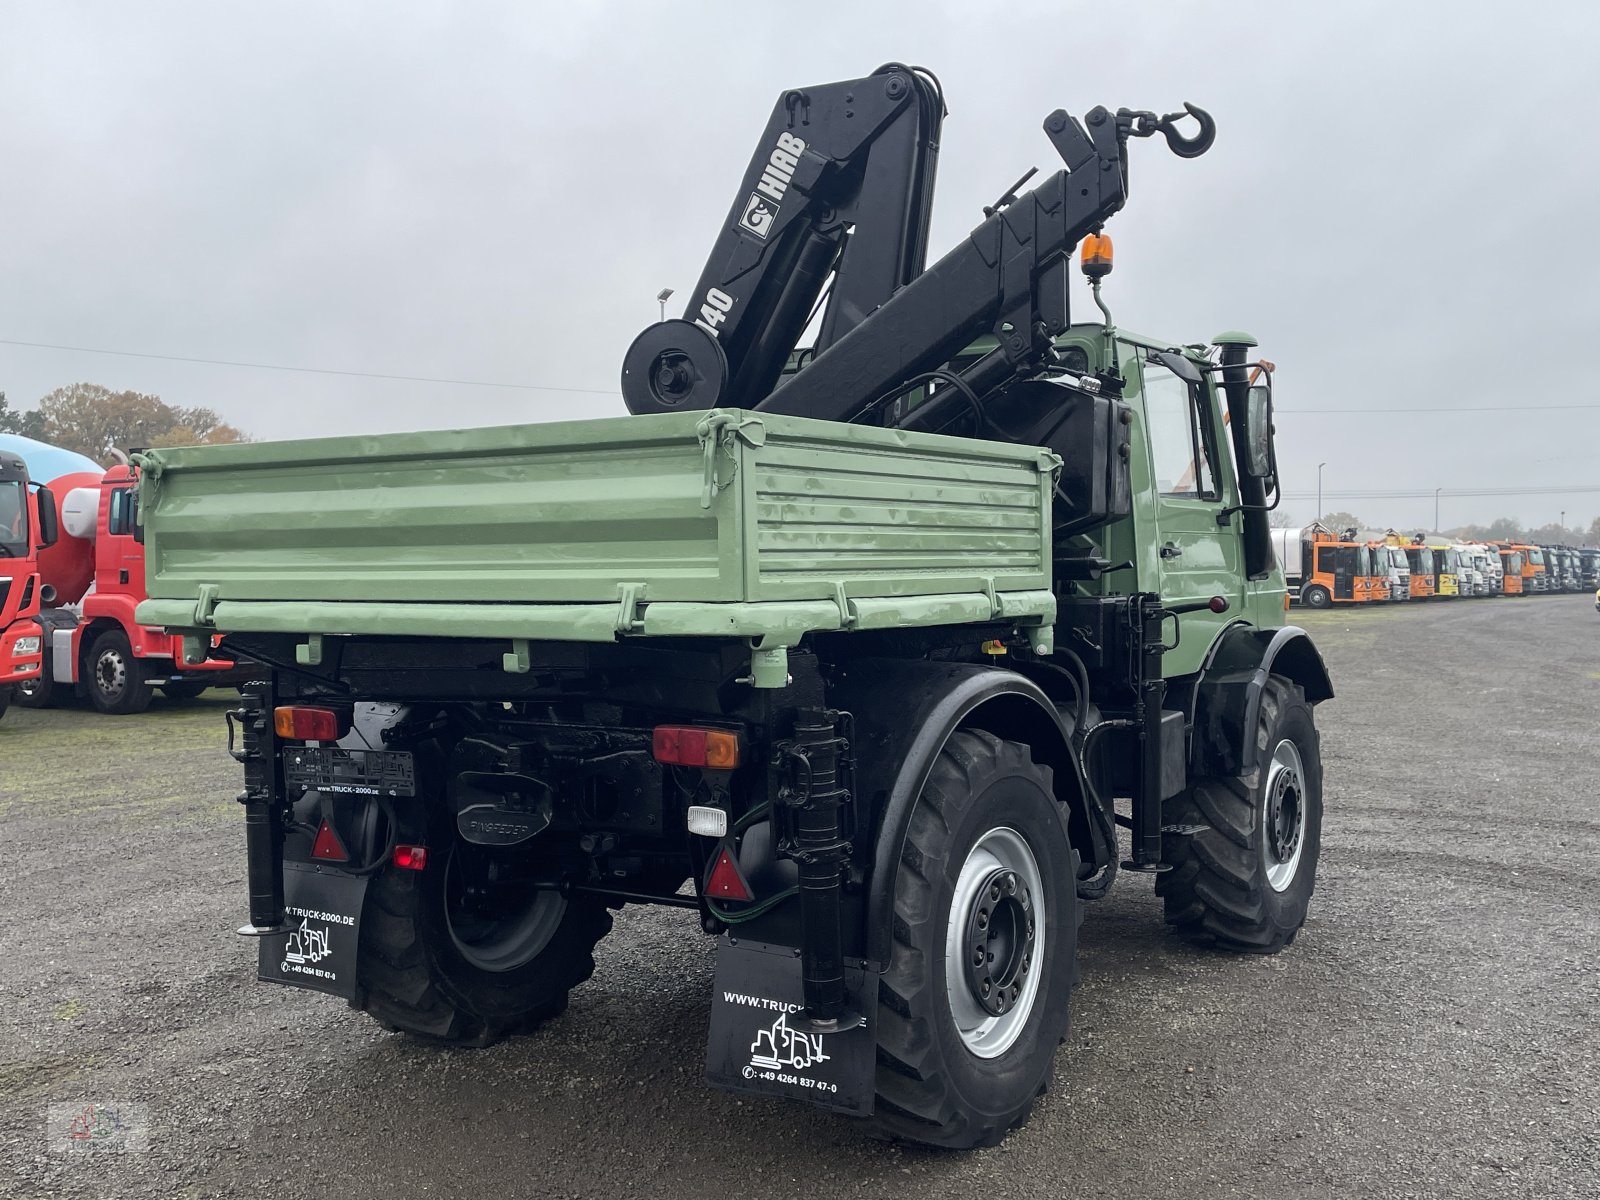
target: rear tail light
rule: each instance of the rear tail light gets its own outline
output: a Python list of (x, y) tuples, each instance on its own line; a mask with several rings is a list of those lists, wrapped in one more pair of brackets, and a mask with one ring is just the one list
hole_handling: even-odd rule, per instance
[(738, 766), (740, 754), (738, 736), (727, 730), (686, 726), (664, 726), (655, 727), (653, 738), (653, 757), (662, 764), (719, 769), (732, 769)]
[(306, 706), (277, 707), (274, 712), (274, 728), (278, 737), (291, 740), (336, 742), (348, 729), (348, 722), (342, 721), (339, 713), (332, 709)]
[(428, 853), (427, 847), (419, 845), (398, 844), (394, 847), (392, 858), (394, 865), (399, 868), (420, 871), (426, 868)]

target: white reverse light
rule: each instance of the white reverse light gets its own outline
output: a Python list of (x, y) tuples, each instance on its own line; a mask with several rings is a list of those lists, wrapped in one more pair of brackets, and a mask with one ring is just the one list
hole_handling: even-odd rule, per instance
[(706, 806), (690, 806), (687, 811), (687, 829), (692, 834), (720, 839), (726, 836), (728, 828), (728, 813), (721, 808)]

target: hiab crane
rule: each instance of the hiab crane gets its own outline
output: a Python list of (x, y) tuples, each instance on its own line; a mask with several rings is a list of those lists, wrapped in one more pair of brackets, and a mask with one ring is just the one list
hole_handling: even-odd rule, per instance
[[(393, 1029), (478, 1046), (560, 1013), (622, 904), (686, 906), (718, 941), (705, 1073), (713, 1084), (866, 1116), (888, 1135), (950, 1148), (993, 1144), (1028, 1117), (1065, 1035), (1081, 911), (1122, 873), (1152, 877), (1174, 928), (1221, 950), (1276, 952), (1306, 920), (1319, 853), (1323, 775), (1312, 709), (1333, 691), (1311, 639), (1283, 622), (1285, 587), (1267, 536), (1277, 494), (1269, 376), (1251, 386), (1250, 337), (1234, 332), (1201, 349), (1068, 319), (1068, 257), (1081, 242), (1097, 295), (1111, 261), (1103, 226), (1126, 201), (1130, 142), (1159, 133), (1184, 157), (1203, 153), (1215, 130), (1203, 111), (1051, 113), (1044, 128), (1066, 165), (1030, 190), (1009, 188), (961, 245), (923, 269), (942, 97), (929, 74), (893, 63), (865, 78), (784, 92), (775, 106), (686, 315), (648, 328), (625, 354), (621, 388), (632, 417), (555, 424), (146, 452), (141, 461), (149, 594), (139, 618), (179, 634), (190, 659), (228, 655), (271, 667), (230, 717), (230, 747), (243, 765), (250, 924), (263, 979), (339, 994)], [(815, 353), (796, 346), (815, 313)]]

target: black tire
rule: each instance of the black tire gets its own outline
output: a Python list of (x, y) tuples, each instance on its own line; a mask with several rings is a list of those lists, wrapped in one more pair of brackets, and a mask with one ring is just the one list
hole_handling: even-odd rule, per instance
[(100, 632), (91, 645), (85, 665), (85, 680), (90, 700), (99, 711), (115, 715), (129, 715), (146, 711), (153, 697), (153, 689), (144, 676), (142, 662), (133, 656), (128, 638), (119, 627)]
[(186, 680), (177, 682), (170, 682), (159, 685), (161, 691), (167, 699), (177, 702), (191, 701), (198, 698), (207, 690), (210, 685), (203, 681)]
[(43, 673), (33, 679), (14, 685), (13, 701), (19, 707), (33, 709), (43, 709), (55, 707), (67, 707), (73, 703), (75, 695), (72, 685), (52, 682), (47, 665)]
[(12, 692), (10, 686), (0, 686), (0, 718), (3, 718), (12, 700)]
[(387, 1028), (454, 1045), (486, 1046), (510, 1034), (528, 1032), (566, 1009), (569, 990), (588, 979), (594, 970), (592, 949), (611, 928), (611, 915), (600, 901), (562, 898), (552, 891), (537, 894), (563, 907), (540, 909), (547, 927), (532, 954), (505, 953), (496, 961), (473, 944), (450, 896), (474, 854), (488, 853), (459, 841), (446, 804), (408, 800), (396, 802), (397, 843), (428, 846), (427, 866), (419, 871), (388, 866), (375, 875), (368, 888), (359, 936), (357, 1004)]
[[(1199, 782), (1166, 810), (1168, 825), (1203, 827), (1199, 833), (1164, 835), (1164, 858), (1174, 869), (1157, 877), (1156, 893), (1163, 898), (1166, 920), (1184, 934), (1222, 949), (1268, 954), (1290, 945), (1304, 923), (1314, 889), (1322, 818), (1322, 772), (1318, 735), (1301, 687), (1273, 674), (1263, 690), (1256, 733), (1258, 765), (1242, 776)], [(1278, 750), (1286, 741), (1293, 747), (1293, 755)]]
[(1320, 585), (1312, 585), (1302, 589), (1300, 596), (1301, 602), (1307, 607), (1315, 609), (1323, 609), (1331, 607), (1332, 599), (1328, 589)]
[[(954, 733), (933, 767), (914, 812), (895, 881), (892, 952), (880, 984), (877, 1014), (876, 1129), (891, 1137), (954, 1150), (994, 1145), (1027, 1120), (1035, 1100), (1049, 1085), (1056, 1049), (1067, 1033), (1069, 997), (1077, 976), (1076, 951), (1081, 912), (1076, 893), (1077, 857), (1069, 844), (1064, 813), (1054, 797), (1050, 770), (1033, 762), (1029, 748), (976, 730)], [(964, 948), (960, 953), (961, 978), (949, 983), (948, 968), (958, 966), (948, 941), (953, 920), (963, 945), (973, 935), (986, 888), (971, 893), (972, 880), (995, 879), (994, 869), (974, 848), (1007, 834), (1024, 844), (1034, 861), (1042, 895), (1032, 897), (1027, 921), (1020, 920), (1024, 888), (999, 902), (1010, 907), (1006, 925), (1014, 931), (1036, 928), (1031, 913), (1042, 917), (1043, 933), (1031, 945), (1031, 959), (1011, 986), (1017, 1002), (1009, 1012), (990, 1017), (981, 1008), (976, 973), (990, 971), (1004, 979), (1006, 963), (969, 966)], [(965, 1035), (958, 1027), (957, 1004), (978, 1016)], [(985, 1021), (992, 1021), (1000, 1036), (977, 1050)], [(1006, 959), (1014, 969), (1028, 960), (1013, 951)], [(1001, 927), (1001, 908), (995, 907), (991, 928)]]

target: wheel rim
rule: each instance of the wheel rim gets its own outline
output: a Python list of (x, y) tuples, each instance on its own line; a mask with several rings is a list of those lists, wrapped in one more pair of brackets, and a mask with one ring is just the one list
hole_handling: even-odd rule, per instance
[(481, 970), (497, 973), (511, 971), (527, 964), (547, 947), (565, 915), (566, 901), (559, 893), (497, 879), (492, 858), (453, 853), (446, 868), (445, 889), (446, 922), (455, 948), (467, 962)]
[(30, 699), (36, 698), (43, 694), (44, 684), (42, 676), (35, 676), (34, 678), (21, 682), (15, 685), (19, 697)]
[(120, 651), (114, 648), (106, 648), (96, 657), (95, 672), (96, 686), (103, 696), (112, 701), (119, 699), (127, 685), (128, 672), (127, 663)]
[(945, 959), (947, 1000), (958, 1034), (966, 1048), (979, 1058), (996, 1058), (1012, 1046), (1030, 1020), (1044, 968), (1040, 951), (1046, 943), (1045, 891), (1041, 870), (1025, 839), (1013, 828), (990, 829), (971, 849), (958, 875), (948, 916)]
[(1265, 808), (1262, 843), (1268, 884), (1275, 892), (1285, 891), (1295, 879), (1304, 850), (1306, 823), (1306, 802), (1303, 763), (1297, 746), (1290, 739), (1282, 739), (1275, 748), (1269, 765), (1265, 787)]

